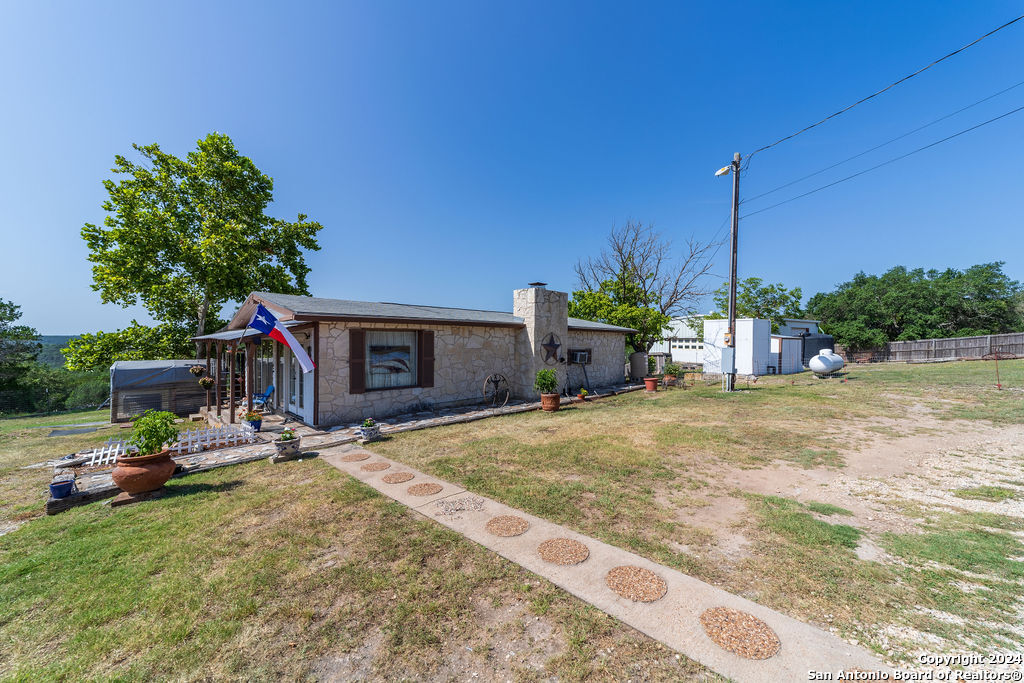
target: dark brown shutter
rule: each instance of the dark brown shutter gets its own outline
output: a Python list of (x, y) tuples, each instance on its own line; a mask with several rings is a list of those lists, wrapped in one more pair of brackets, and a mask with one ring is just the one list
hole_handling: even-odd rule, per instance
[(350, 394), (360, 394), (365, 393), (366, 387), (365, 360), (365, 330), (359, 329), (350, 329), (349, 369), (350, 379)]
[(434, 387), (434, 332), (427, 330), (419, 332), (418, 385), (422, 387)]

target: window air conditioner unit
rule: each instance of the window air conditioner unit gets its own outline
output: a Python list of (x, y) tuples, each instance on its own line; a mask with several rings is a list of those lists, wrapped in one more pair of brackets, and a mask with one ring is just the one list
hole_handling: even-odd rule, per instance
[(574, 350), (570, 352), (570, 363), (582, 365), (590, 364), (590, 350)]

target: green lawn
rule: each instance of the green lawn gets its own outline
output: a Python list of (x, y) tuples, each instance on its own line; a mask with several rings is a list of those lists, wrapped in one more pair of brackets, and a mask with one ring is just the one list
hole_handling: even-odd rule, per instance
[(632, 676), (637, 661), (654, 680), (717, 680), (701, 667), (670, 652), (515, 565), (392, 502), (314, 458), (276, 465), (263, 461), (171, 480), (166, 498), (120, 509), (94, 503), (51, 517), (40, 516), (47, 470), (19, 470), (16, 466), (105, 437), (42, 437), (46, 430), (15, 429), (0, 437), (5, 514), (24, 523), (0, 540), (0, 679), (26, 680), (147, 679), (203, 679), (275, 680), (330, 677), (443, 678), (477, 670), (484, 679), (585, 678), (620, 680)]
[[(116, 426), (88, 435), (50, 437), (35, 425), (95, 421), (96, 412), (0, 422), (0, 522), (21, 524), (0, 539), (0, 678), (27, 680), (236, 678), (257, 680), (329, 677), (445, 678), (479, 670), (482, 678), (558, 678), (709, 680), (709, 673), (519, 568), (379, 495), (315, 459), (277, 465), (263, 461), (173, 480), (168, 497), (123, 509), (94, 503), (51, 518), (41, 515), (48, 470), (22, 467), (109, 438)], [(1009, 631), (1022, 587), (1021, 518), (953, 509), (940, 513), (903, 506), (919, 526), (912, 532), (869, 535), (870, 540), (899, 562), (859, 560), (854, 548), (869, 537), (845, 508), (828, 503), (750, 494), (719, 478), (721, 472), (788, 467), (840, 473), (856, 453), (831, 425), (907, 415), (924, 404), (942, 419), (967, 418), (993, 424), (1022, 423), (1019, 392), (997, 391), (987, 363), (853, 368), (846, 383), (808, 377), (769, 378), (730, 396), (711, 386), (648, 395), (633, 393), (550, 414), (529, 413), (398, 435), (374, 446), (385, 454), (484, 494), (680, 569), (770, 606), (879, 647), (875, 634), (886, 625), (908, 626), (974, 647), (1020, 649), (1019, 637)], [(737, 526), (750, 542), (748, 555), (734, 562), (709, 561), (716, 539), (688, 517), (723, 494), (733, 496), (742, 508)], [(1024, 386), (1024, 361), (1000, 363), (1004, 386)], [(967, 619), (966, 625), (949, 625), (924, 610), (942, 610)]]
[(58, 425), (73, 425), (85, 423), (110, 421), (110, 412), (106, 409), (101, 410), (89, 410), (60, 413), (34, 417), (12, 416), (0, 417), (0, 435), (31, 428)]

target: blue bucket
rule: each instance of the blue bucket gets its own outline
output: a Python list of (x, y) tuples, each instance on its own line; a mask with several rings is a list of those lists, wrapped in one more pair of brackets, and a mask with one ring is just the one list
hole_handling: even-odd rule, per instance
[(67, 498), (75, 488), (74, 480), (67, 480), (51, 483), (49, 486), (51, 496), (55, 499)]

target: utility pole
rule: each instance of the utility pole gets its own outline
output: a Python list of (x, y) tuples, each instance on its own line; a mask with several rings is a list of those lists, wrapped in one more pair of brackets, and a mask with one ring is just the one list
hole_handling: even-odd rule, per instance
[(726, 373), (725, 384), (725, 390), (732, 392), (735, 387), (736, 368), (735, 361), (736, 333), (737, 264), (739, 207), (739, 190), (741, 163), (741, 153), (735, 153), (731, 166), (733, 178), (732, 211), (730, 241), (731, 262), (730, 268), (728, 312), (728, 331), (727, 346), (733, 351), (728, 355), (729, 367), (722, 370)]

